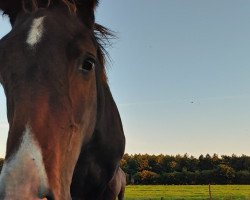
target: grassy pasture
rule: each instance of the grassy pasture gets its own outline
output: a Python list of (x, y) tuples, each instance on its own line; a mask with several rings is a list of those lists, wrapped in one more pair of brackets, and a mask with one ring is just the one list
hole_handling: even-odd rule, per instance
[[(161, 200), (161, 196), (165, 200), (209, 200), (209, 187), (205, 185), (193, 185), (177, 186), (173, 185), (169, 186), (163, 186), (127, 186), (126, 191), (125, 200)], [(211, 187), (212, 199), (215, 200), (250, 200), (250, 185), (212, 185)]]

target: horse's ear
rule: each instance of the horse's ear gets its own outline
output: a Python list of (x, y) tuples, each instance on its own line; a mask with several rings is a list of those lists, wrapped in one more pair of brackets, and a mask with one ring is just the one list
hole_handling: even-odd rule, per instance
[(9, 17), (11, 23), (13, 24), (15, 20), (18, 13), (22, 8), (22, 4), (20, 0), (0, 0), (0, 11), (1, 11), (6, 15)]
[(95, 9), (97, 6), (99, 2), (99, 0), (79, 0), (75, 1), (77, 9), (77, 12), (80, 17), (89, 27), (93, 27), (95, 20)]

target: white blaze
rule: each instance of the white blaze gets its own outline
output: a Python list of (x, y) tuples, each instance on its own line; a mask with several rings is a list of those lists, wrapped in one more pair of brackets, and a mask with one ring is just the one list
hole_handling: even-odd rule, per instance
[(42, 37), (44, 30), (43, 24), (44, 18), (45, 17), (39, 17), (41, 18), (34, 19), (32, 23), (31, 28), (28, 34), (28, 36), (26, 42), (32, 47), (38, 43), (39, 43)]
[(43, 161), (43, 157), (39, 146), (32, 134), (31, 129), (27, 124), (22, 141), (18, 150), (11, 158), (7, 160), (3, 167), (0, 178), (0, 191), (4, 190), (7, 197), (15, 199), (14, 195), (17, 193), (22, 194), (23, 197), (28, 196), (32, 193), (37, 193), (40, 188), (42, 192), (48, 188), (48, 181)]

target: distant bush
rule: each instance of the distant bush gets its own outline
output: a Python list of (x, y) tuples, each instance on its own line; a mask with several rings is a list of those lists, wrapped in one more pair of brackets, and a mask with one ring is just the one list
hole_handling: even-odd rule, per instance
[(234, 182), (236, 184), (249, 184), (250, 180), (249, 182), (250, 178), (250, 172), (246, 170), (242, 171), (239, 171), (235, 173), (235, 177)]
[(134, 177), (135, 183), (138, 183), (146, 185), (153, 185), (158, 183), (158, 180), (160, 176), (157, 173), (146, 170), (143, 170), (143, 171), (136, 173)]

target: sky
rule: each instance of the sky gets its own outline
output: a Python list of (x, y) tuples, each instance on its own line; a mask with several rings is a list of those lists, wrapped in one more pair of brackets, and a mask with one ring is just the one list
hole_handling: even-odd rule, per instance
[[(244, 0), (211, 0), (207, 1), (193, 0), (135, 0), (107, 0), (101, 1), (96, 13), (96, 21), (116, 32), (117, 39), (112, 41), (112, 47), (108, 47), (111, 60), (108, 64), (109, 85), (120, 112), (126, 137), (126, 152), (130, 154), (139, 153), (158, 154), (162, 153), (174, 155), (187, 153), (196, 156), (216, 153), (220, 155), (243, 154), (250, 155), (250, 22), (250, 1)], [(4, 157), (8, 126), (6, 117), (5, 97), (1, 87), (0, 94), (0, 157)], [(7, 18), (2, 18), (0, 22), (0, 38), (10, 30)]]

